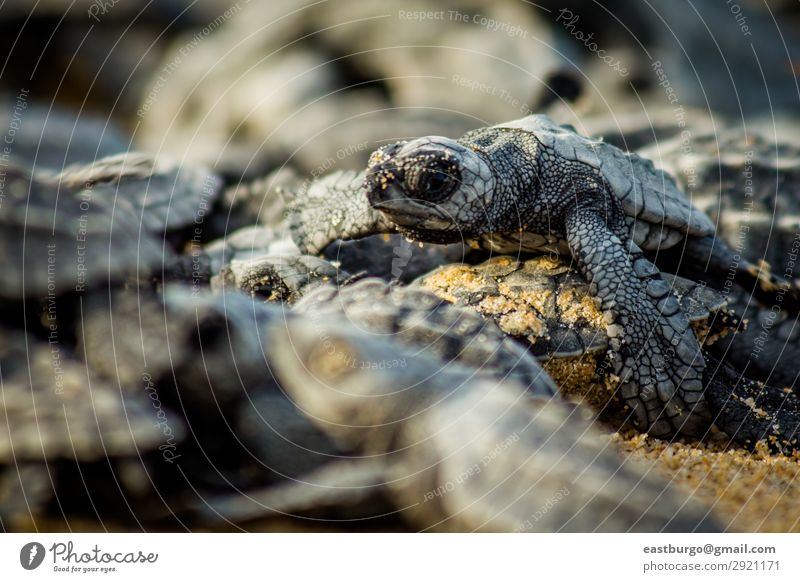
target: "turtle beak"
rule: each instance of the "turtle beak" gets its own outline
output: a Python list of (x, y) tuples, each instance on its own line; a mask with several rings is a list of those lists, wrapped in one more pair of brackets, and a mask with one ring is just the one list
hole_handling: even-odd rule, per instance
[(426, 201), (410, 198), (404, 193), (402, 189), (393, 184), (380, 192), (380, 197), (376, 199), (370, 198), (370, 203), (373, 208), (383, 213), (395, 224), (412, 228), (423, 228), (444, 229), (450, 227), (451, 223), (434, 204)]
[(436, 205), (427, 201), (410, 197), (401, 186), (404, 177), (402, 172), (393, 161), (388, 160), (372, 167), (365, 180), (366, 192), (368, 201), (373, 208), (383, 213), (394, 223), (403, 226), (413, 227), (446, 228), (450, 223)]
[(368, 199), (370, 203), (374, 208), (382, 210), (398, 210), (402, 207), (402, 203), (407, 199), (403, 190), (393, 182), (381, 182), (379, 181), (368, 189)]

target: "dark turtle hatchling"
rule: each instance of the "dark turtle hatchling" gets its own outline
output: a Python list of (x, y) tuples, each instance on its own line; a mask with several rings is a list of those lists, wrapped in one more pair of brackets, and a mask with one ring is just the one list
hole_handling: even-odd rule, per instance
[[(349, 475), (353, 451), (343, 448), (312, 423), (275, 382), (273, 372), (279, 353), (275, 350), (270, 330), (281, 329), (297, 318), (326, 330), (356, 323), (367, 337), (388, 337), (396, 347), (427, 353), (444, 362), (453, 360), (472, 376), (497, 379), (514, 378), (533, 393), (551, 397), (556, 389), (531, 354), (471, 311), (446, 303), (425, 290), (399, 288), (377, 279), (366, 279), (340, 288), (331, 283), (312, 289), (291, 311), (257, 302), (241, 293), (227, 291), (224, 295), (194, 294), (187, 290), (167, 288), (163, 302), (138, 300), (134, 294), (116, 294), (110, 309), (93, 305), (81, 334), (89, 364), (101, 377), (117, 377), (123, 382), (135, 381), (145, 369), (165, 404), (184, 418), (191, 434), (182, 445), (180, 466), (194, 486), (215, 498), (227, 491), (217, 472), (249, 494), (267, 483), (272, 487), (265, 503), (288, 514), (319, 514), (330, 501), (301, 495), (305, 502), (282, 494), (285, 479), (314, 479), (311, 473)], [(360, 516), (365, 509), (354, 510), (351, 503), (339, 500), (347, 506), (347, 517)], [(113, 330), (120, 327), (137, 332), (116, 335)], [(395, 361), (398, 367), (409, 365), (399, 354)], [(244, 501), (239, 493), (233, 505), (240, 509)], [(340, 462), (345, 457), (339, 471), (328, 464)], [(381, 513), (381, 504), (369, 505)]]
[(4, 251), (0, 255), (0, 298), (17, 299), (25, 297), (53, 297), (69, 291), (83, 291), (105, 283), (118, 283), (128, 278), (148, 277), (162, 269), (164, 253), (157, 239), (149, 233), (141, 231), (135, 211), (127, 199), (98, 195), (91, 189), (59, 191), (58, 184), (32, 176), (22, 168), (10, 166), (5, 170), (2, 203), (0, 207), (0, 235)]
[(203, 168), (184, 167), (176, 162), (138, 153), (127, 153), (101, 159), (92, 163), (71, 165), (59, 173), (40, 172), (32, 175), (21, 167), (9, 166), (4, 179), (4, 202), (0, 208), (0, 222), (5, 250), (2, 261), (4, 276), (0, 285), (0, 297), (13, 298), (61, 294), (71, 289), (81, 291), (109, 282), (115, 284), (130, 278), (162, 277), (179, 266), (180, 260), (174, 251), (183, 252), (186, 242), (200, 241), (205, 217), (221, 191), (222, 181), (216, 174)]
[(175, 417), (168, 426), (160, 422), (159, 409), (140, 384), (121, 387), (90, 374), (85, 364), (70, 357), (69, 349), (59, 343), (47, 344), (21, 332), (5, 329), (0, 336), (0, 490), (0, 529), (36, 529), (76, 515), (90, 516), (116, 523), (146, 519), (166, 511), (164, 498), (153, 494), (173, 480), (176, 475), (162, 453), (165, 446), (180, 447), (185, 433), (183, 422)]
[[(553, 398), (555, 386), (532, 355), (522, 346), (504, 335), (494, 324), (468, 309), (447, 303), (428, 291), (395, 286), (376, 278), (368, 278), (343, 286), (329, 283), (317, 286), (297, 301), (291, 310), (266, 310), (283, 315), (263, 319), (255, 326), (261, 330), (264, 353), (272, 373), (284, 354), (276, 350), (273, 335), (297, 320), (318, 330), (318, 339), (323, 349), (334, 350), (331, 333), (352, 326), (367, 340), (386, 341), (395, 351), (395, 358), (374, 364), (402, 376), (406, 367), (415, 364), (404, 354), (422, 355), (445, 366), (456, 366), (469, 377), (495, 381), (513, 380), (528, 389), (528, 397)], [(312, 424), (307, 411), (285, 396), (284, 389), (257, 387), (251, 378), (247, 392), (249, 401), (242, 404), (238, 412), (225, 412), (242, 444), (249, 445), (267, 467), (302, 481), (296, 484), (276, 483), (264, 490), (248, 488), (247, 500), (239, 496), (214, 496), (209, 508), (195, 507), (205, 519), (253, 520), (285, 515), (324, 517), (328, 520), (378, 519), (397, 510), (387, 506), (375, 490), (384, 480), (387, 465), (382, 458), (377, 467), (344, 443), (332, 443), (329, 435)], [(242, 295), (229, 292), (212, 303), (221, 310), (227, 300), (244, 304)], [(250, 368), (248, 353), (235, 338), (237, 352), (242, 352), (243, 360), (236, 362), (242, 375)], [(228, 375), (235, 384), (232, 369), (215, 360), (213, 374)], [(197, 400), (195, 383), (190, 382), (182, 392), (186, 401)], [(183, 360), (181, 342), (175, 345), (179, 362)], [(168, 335), (180, 338), (187, 333), (175, 330)], [(185, 374), (182, 363), (175, 373), (182, 379)], [(227, 325), (237, 330), (239, 316)], [(227, 446), (224, 453), (229, 456), (237, 447)], [(265, 374), (262, 386), (273, 380)], [(207, 430), (210, 422), (206, 419), (201, 421)], [(349, 357), (343, 352), (332, 357)], [(222, 341), (214, 351), (226, 345)]]
[(56, 175), (43, 177), (62, 190), (83, 190), (92, 192), (93, 197), (111, 204), (121, 200), (132, 209), (133, 217), (142, 232), (151, 234), (158, 239), (164, 259), (162, 268), (156, 278), (168, 281), (182, 281), (205, 285), (210, 278), (209, 260), (199, 248), (209, 238), (206, 231), (214, 231), (211, 222), (216, 202), (222, 193), (223, 180), (216, 172), (202, 166), (185, 165), (174, 159), (158, 157), (139, 152), (130, 152), (100, 159), (90, 164), (72, 164)]
[[(205, 232), (214, 230), (209, 223), (224, 183), (219, 175), (205, 167), (185, 165), (173, 159), (158, 157), (139, 152), (128, 152), (99, 159), (91, 163), (73, 164), (63, 169), (60, 173), (40, 172), (35, 176), (50, 192), (66, 194), (80, 191), (82, 196), (105, 206), (112, 207), (134, 223), (144, 238), (150, 235), (156, 238), (162, 259), (160, 267), (152, 275), (156, 280), (190, 282), (206, 285), (210, 279), (209, 260), (199, 248), (208, 238)], [(49, 202), (56, 214), (60, 199), (54, 193)], [(136, 251), (139, 246), (131, 244), (131, 248)]]
[[(714, 272), (727, 273), (734, 253), (714, 238), (714, 224), (690, 203), (671, 178), (645, 159), (605, 143), (580, 136), (570, 128), (558, 126), (544, 116), (535, 116), (470, 132), (458, 140), (434, 136), (388, 145), (374, 152), (361, 185), (355, 176), (332, 177), (296, 200), (290, 226), (300, 250), (316, 252), (332, 238), (356, 237), (396, 229), (414, 239), (433, 242), (471, 241), (490, 250), (507, 253), (548, 250), (571, 255), (578, 270), (591, 282), (590, 293), (600, 300), (615, 358), (614, 370), (622, 379), (621, 389), (626, 399), (638, 398), (642, 404), (634, 408), (646, 428), (662, 417), (678, 428), (687, 421), (702, 389), (704, 363), (688, 320), (656, 267), (643, 253), (681, 245), (685, 261), (706, 261)], [(749, 263), (741, 262), (734, 278), (765, 297), (788, 286)]]
[[(618, 392), (619, 381), (608, 362), (610, 344), (602, 313), (584, 278), (559, 258), (544, 256), (522, 261), (502, 255), (478, 265), (448, 265), (420, 278), (415, 284), (431, 290), (444, 299), (471, 307), (483, 315), (496, 321), (503, 331), (526, 342), (565, 395), (577, 396), (602, 412), (605, 419), (617, 421), (629, 418), (629, 409), (641, 405), (638, 399), (628, 399)], [(768, 440), (775, 450), (794, 451), (800, 419), (794, 400), (781, 389), (758, 384), (738, 374), (706, 351), (721, 339), (735, 334), (740, 327), (741, 321), (727, 306), (727, 297), (703, 284), (665, 274), (665, 278), (704, 347), (703, 357), (715, 363), (704, 375), (704, 390), (695, 404), (689, 421), (681, 427), (670, 425), (667, 419), (659, 419), (649, 427), (651, 433), (662, 438), (674, 435), (677, 429), (694, 436), (705, 436), (713, 423), (724, 430), (739, 443), (752, 448), (758, 440)], [(753, 397), (764, 402), (763, 406), (756, 405)], [(637, 425), (640, 414), (631, 419)]]
[(95, 298), (78, 332), (88, 366), (101, 378), (113, 378), (125, 385), (141, 382), (141, 377), (146, 374), (166, 407), (184, 419), (191, 434), (182, 447), (181, 468), (194, 487), (211, 492), (222, 492), (234, 487), (249, 488), (300, 474), (327, 462), (336, 451), (285, 397), (273, 378), (271, 356), (264, 335), (271, 325), (281, 326), (290, 315), (282, 306), (266, 304), (239, 292), (216, 294), (169, 285), (161, 298), (140, 297), (133, 293), (117, 293), (108, 298)]
[[(756, 263), (767, 262), (774, 273), (787, 281), (795, 279), (800, 268), (800, 147), (788, 140), (774, 140), (756, 129), (741, 130), (730, 129), (717, 132), (696, 135), (688, 145), (681, 140), (666, 141), (646, 151), (658, 157), (657, 162), (680, 178), (682, 187), (693, 193), (696, 203), (717, 223), (719, 236), (746, 260)], [(712, 352), (747, 375), (777, 386), (794, 387), (798, 377), (797, 362), (800, 357), (800, 324), (797, 311), (791, 308), (791, 297), (780, 291), (766, 303), (750, 289), (733, 286), (730, 275), (722, 277), (710, 272), (701, 264), (685, 264), (688, 277), (704, 281), (727, 296), (729, 305), (747, 325), (741, 325), (736, 334), (713, 346)]]
[[(283, 328), (297, 318), (329, 330), (348, 325), (348, 319), (359, 324), (367, 337), (391, 336), (393, 345), (455, 361), (472, 376), (497, 379), (514, 378), (533, 392), (551, 397), (556, 389), (533, 356), (478, 315), (446, 303), (424, 290), (398, 289), (375, 278), (339, 288), (332, 284), (316, 287), (298, 302), (295, 310), (263, 303), (236, 291), (218, 295), (167, 286), (163, 299), (140, 297), (130, 292), (115, 293), (107, 306), (99, 296), (89, 307), (79, 334), (88, 366), (100, 377), (128, 385), (139, 382), (145, 373), (165, 406), (185, 421), (189, 434), (181, 446), (180, 469), (195, 489), (216, 496), (230, 491), (232, 487), (247, 490), (299, 478), (353, 452), (342, 449), (308, 419), (272, 376), (280, 354), (274, 348), (271, 330)], [(410, 365), (397, 356), (397, 366)]]
[(449, 531), (715, 531), (718, 527), (703, 506), (634, 463), (622, 461), (608, 438), (594, 427), (586, 410), (561, 400), (530, 395), (546, 391), (546, 385), (527, 390), (515, 381), (480, 374), (456, 361), (446, 361), (387, 336), (378, 337), (338, 320), (307, 313), (272, 329), (269, 344), (275, 346), (275, 368), (278, 378), (298, 407), (342, 449), (356, 454), (355, 458), (338, 460), (294, 483), (285, 483), (240, 497), (213, 498), (197, 510), (204, 516), (237, 524), (286, 514), (325, 518), (327, 523), (384, 523), (387, 517), (400, 517), (416, 530)]
[(219, 175), (201, 166), (189, 166), (172, 159), (156, 157), (141, 152), (130, 152), (100, 159), (88, 164), (77, 164), (69, 166), (52, 178), (62, 188), (73, 190), (94, 189), (97, 197), (106, 197), (111, 200), (122, 198), (131, 203), (144, 229), (164, 237), (165, 233), (192, 227), (192, 235), (195, 228), (202, 230), (206, 215), (210, 213), (215, 202), (222, 192), (223, 182)]

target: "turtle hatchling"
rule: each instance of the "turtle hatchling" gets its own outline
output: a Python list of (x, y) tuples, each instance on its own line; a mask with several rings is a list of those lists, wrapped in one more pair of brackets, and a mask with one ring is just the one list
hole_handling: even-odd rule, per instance
[[(608, 365), (609, 340), (603, 315), (584, 278), (560, 258), (544, 255), (521, 261), (509, 256), (498, 256), (476, 265), (457, 264), (445, 265), (419, 278), (413, 285), (429, 289), (444, 300), (470, 307), (482, 315), (495, 321), (503, 332), (526, 343), (558, 383), (562, 391), (575, 392), (590, 399), (596, 408), (608, 407), (611, 396), (616, 394), (619, 379)], [(728, 319), (724, 297), (702, 285), (666, 274), (664, 278), (692, 323), (698, 336), (704, 336), (714, 328), (714, 335), (725, 335), (729, 330), (722, 322)], [(694, 405), (693, 426), (683, 425), (683, 432), (702, 434), (708, 426), (708, 413), (703, 402), (702, 393), (698, 391)], [(651, 434), (665, 436), (678, 430), (663, 417), (650, 426)], [(642, 404), (637, 397), (627, 398), (623, 400), (634, 410)], [(710, 319), (710, 312), (714, 312), (720, 320)]]
[(4, 174), (4, 201), (0, 208), (0, 269), (3, 273), (0, 283), (0, 298), (11, 299), (60, 295), (69, 291), (80, 291), (158, 273), (168, 256), (154, 235), (141, 230), (132, 204), (126, 199), (99, 195), (91, 189), (71, 191), (60, 190), (57, 183), (39, 178), (20, 167), (9, 165)]
[(375, 338), (390, 337), (398, 344), (436, 357), (443, 362), (454, 362), (473, 368), (476, 375), (489, 375), (498, 379), (512, 378), (539, 396), (551, 396), (556, 394), (556, 387), (531, 354), (516, 342), (509, 338), (490, 320), (482, 318), (469, 309), (451, 304), (425, 289), (390, 285), (377, 278), (368, 278), (340, 288), (330, 284), (315, 288), (295, 304), (294, 313), (315, 319), (332, 318), (351, 323)]
[[(383, 483), (400, 514), (421, 529), (445, 531), (716, 531), (718, 524), (696, 500), (636, 464), (622, 461), (610, 444), (583, 414), (583, 410), (558, 399), (534, 396), (517, 382), (477, 375), (457, 362), (446, 363), (423, 352), (408, 351), (385, 338), (375, 338), (341, 324), (329, 325), (298, 318), (275, 330), (276, 374), (294, 401), (340, 446), (387, 465)], [(559, 491), (570, 496), (539, 518), (533, 514)], [(403, 367), (381, 366), (400, 357), (408, 364)], [(322, 332), (329, 340), (327, 344), (319, 340)]]
[[(430, 289), (440, 297), (456, 304), (467, 305), (496, 322), (504, 332), (527, 343), (556, 383), (561, 393), (587, 402), (606, 419), (616, 424), (629, 419), (629, 408), (640, 406), (638, 398), (620, 398), (617, 390), (619, 378), (610, 370), (608, 352), (610, 345), (602, 313), (585, 280), (566, 263), (556, 257), (542, 256), (523, 261), (501, 255), (478, 265), (455, 264), (444, 266), (422, 277), (412, 285)], [(800, 422), (796, 396), (780, 388), (764, 385), (734, 372), (729, 365), (708, 352), (706, 348), (739, 331), (742, 321), (728, 308), (726, 296), (701, 283), (663, 274), (703, 346), (702, 354), (705, 361), (714, 363), (703, 373), (704, 391), (698, 394), (690, 418), (680, 427), (671, 425), (668, 418), (660, 418), (651, 425), (650, 434), (660, 437), (671, 437), (678, 431), (697, 437), (706, 435), (713, 424), (722, 429), (738, 443), (748, 448), (763, 440), (774, 450), (788, 452), (796, 449)], [(638, 425), (638, 415), (631, 420)]]
[[(662, 418), (678, 428), (690, 418), (703, 390), (704, 361), (688, 318), (654, 263), (645, 254), (680, 245), (686, 262), (704, 261), (713, 272), (725, 277), (734, 261), (734, 253), (716, 238), (714, 222), (693, 206), (669, 175), (655, 168), (651, 161), (598, 140), (579, 136), (570, 126), (560, 126), (540, 114), (470, 132), (458, 140), (433, 136), (387, 145), (374, 152), (362, 177), (335, 175), (312, 187), (294, 202), (290, 225), (295, 241), (303, 252), (317, 252), (335, 238), (354, 238), (376, 233), (398, 231), (416, 240), (440, 243), (466, 241), (494, 252), (508, 253), (549, 251), (571, 256), (577, 269), (590, 283), (590, 294), (599, 299), (614, 357), (614, 371), (621, 379), (621, 391), (626, 400), (640, 400), (635, 409), (646, 429)], [(744, 260), (735, 271), (735, 280), (765, 298), (791, 286)]]
[[(799, 271), (800, 236), (800, 147), (791, 141), (776, 139), (749, 127), (747, 132), (737, 129), (698, 134), (693, 137), (689, 153), (680, 140), (670, 140), (648, 149), (663, 167), (672, 172), (687, 189), (691, 188), (699, 207), (705, 210), (717, 223), (719, 237), (752, 262), (767, 262), (775, 272), (787, 280), (795, 279)], [(716, 277), (706, 272), (704, 264), (698, 263), (686, 274), (693, 279), (704, 280), (727, 296), (730, 305), (747, 325), (712, 348), (715, 354), (750, 376), (774, 385), (794, 387), (798, 379), (797, 361), (800, 356), (800, 328), (797, 310), (789, 307), (791, 297), (779, 292), (767, 305), (758, 301), (747, 288), (731, 286), (730, 277)]]
[(69, 357), (67, 350), (58, 350), (21, 331), (3, 329), (0, 335), (0, 393), (3, 411), (0, 415), (0, 531), (12, 528), (37, 529), (54, 526), (57, 520), (68, 520), (69, 516), (86, 515), (116, 523), (134, 523), (164, 512), (168, 503), (164, 492), (177, 478), (170, 463), (165, 463), (162, 453), (167, 442), (181, 444), (186, 432), (181, 420), (175, 417), (169, 426), (161, 425), (146, 390), (135, 384), (124, 386), (98, 378), (90, 372), (85, 364)]

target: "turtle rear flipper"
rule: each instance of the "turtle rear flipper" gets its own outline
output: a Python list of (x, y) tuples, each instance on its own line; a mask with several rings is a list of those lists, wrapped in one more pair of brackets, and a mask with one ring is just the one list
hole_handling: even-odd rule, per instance
[(656, 263), (659, 267), (666, 268), (688, 278), (703, 280), (716, 287), (721, 287), (724, 291), (734, 282), (763, 305), (777, 305), (784, 309), (795, 311), (800, 310), (800, 288), (793, 278), (789, 280), (777, 276), (771, 272), (768, 263), (761, 261), (757, 264), (752, 263), (741, 254), (728, 247), (725, 242), (715, 236), (689, 237), (684, 245), (678, 245), (667, 251), (660, 251)]

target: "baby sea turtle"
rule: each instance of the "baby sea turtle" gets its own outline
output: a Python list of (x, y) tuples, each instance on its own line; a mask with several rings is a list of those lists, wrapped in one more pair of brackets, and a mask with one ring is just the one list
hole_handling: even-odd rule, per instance
[[(534, 115), (519, 120), (469, 132), (459, 140), (433, 136), (384, 146), (374, 153), (364, 175), (336, 174), (323, 179), (295, 201), (289, 224), (296, 242), (303, 252), (317, 252), (335, 238), (353, 238), (396, 229), (414, 239), (433, 242), (469, 241), (496, 252), (551, 251), (571, 255), (578, 270), (591, 282), (590, 293), (600, 300), (614, 354), (614, 370), (622, 379), (622, 392), (626, 400), (638, 398), (642, 403), (634, 408), (646, 428), (663, 418), (678, 429), (691, 417), (694, 404), (700, 401), (704, 363), (688, 319), (655, 266), (643, 253), (680, 245), (685, 261), (704, 261), (714, 273), (726, 274), (735, 254), (714, 238), (714, 224), (688, 201), (670, 176), (656, 169), (650, 161), (600, 141), (579, 136), (571, 128), (558, 126), (545, 116)], [(744, 260), (734, 274), (736, 279), (766, 297), (788, 286)]]
[(146, 277), (161, 270), (164, 254), (157, 238), (140, 229), (139, 220), (131, 203), (126, 199), (100, 195), (90, 189), (59, 190), (58, 184), (32, 175), (20, 167), (10, 166), (4, 171), (0, 209), (0, 244), (4, 250), (0, 255), (0, 297), (7, 299), (30, 297), (53, 297), (69, 291), (82, 291), (106, 283), (118, 283), (128, 278)]
[(185, 165), (174, 159), (155, 157), (141, 152), (129, 152), (100, 159), (88, 164), (77, 164), (69, 166), (51, 179), (63, 189), (75, 190), (94, 189), (96, 198), (102, 197), (111, 200), (122, 198), (130, 202), (144, 229), (164, 237), (165, 233), (187, 228), (202, 230), (205, 218), (222, 192), (223, 184), (221, 177), (214, 172), (201, 166)]
[(162, 447), (170, 441), (179, 445), (186, 432), (180, 419), (174, 419), (167, 433), (159, 422), (158, 411), (148, 393), (137, 385), (119, 387), (90, 373), (85, 364), (74, 359), (59, 343), (45, 344), (25, 333), (5, 329), (0, 336), (0, 404), (0, 529), (15, 528), (35, 529), (40, 519), (64, 517), (83, 512), (117, 523), (130, 518), (140, 519), (159, 510), (164, 512), (163, 499), (153, 494), (169, 466), (162, 456)]
[(511, 379), (474, 373), (474, 369), (398, 343), (395, 336), (377, 337), (336, 318), (307, 314), (272, 328), (268, 343), (274, 347), (276, 374), (292, 401), (351, 458), (337, 460), (295, 482), (286, 482), (242, 496), (214, 497), (196, 508), (205, 517), (239, 524), (287, 514), (326, 519), (326, 523), (378, 520), (398, 516), (416, 529), (447, 531), (716, 531), (718, 526), (703, 506), (636, 464), (622, 461), (608, 438), (594, 427), (585, 408), (539, 395)]
[[(277, 375), (295, 402), (339, 445), (386, 465), (382, 486), (402, 517), (421, 529), (460, 531), (714, 531), (717, 527), (701, 505), (633, 463), (622, 462), (610, 443), (587, 419), (582, 409), (556, 399), (535, 397), (517, 382), (476, 376), (456, 362), (446, 363), (425, 353), (400, 348), (387, 338), (374, 338), (345, 326), (321, 325), (309, 319), (297, 319), (274, 331)], [(408, 363), (403, 368), (387, 365), (400, 357)], [(328, 343), (320, 342), (320, 331), (328, 338)]]
[(470, 310), (444, 301), (431, 292), (424, 289), (395, 286), (376, 278), (367, 278), (343, 287), (327, 285), (316, 288), (296, 303), (294, 311), (315, 321), (326, 318), (334, 318), (351, 323), (371, 337), (386, 337), (416, 352), (425, 352), (436, 357), (444, 363), (453, 362), (473, 368), (476, 374), (488, 374), (497, 378), (512, 378), (541, 396), (553, 396), (556, 392), (555, 385), (543, 371), (534, 357), (521, 346), (504, 335), (492, 321), (484, 319)]
[[(273, 374), (282, 353), (273, 349), (273, 333), (298, 319), (320, 329), (319, 341), (324, 345), (327, 333), (355, 323), (367, 341), (384, 336), (395, 348), (427, 353), (435, 361), (452, 362), (470, 377), (499, 380), (512, 377), (535, 393), (550, 399), (556, 389), (530, 353), (498, 331), (494, 324), (463, 308), (448, 304), (423, 289), (399, 289), (380, 280), (370, 279), (339, 288), (332, 284), (316, 287), (291, 310), (282, 306), (265, 304), (232, 290), (220, 295), (167, 286), (162, 299), (144, 297), (125, 291), (114, 293), (106, 306), (98, 296), (88, 310), (78, 334), (89, 368), (101, 379), (118, 381), (124, 386), (140, 384), (145, 375), (170, 418), (180, 418), (189, 432), (179, 447), (177, 464), (194, 489), (215, 497), (231, 492), (232, 487), (253, 492), (262, 486), (281, 486), (288, 478), (305, 480), (307, 475), (352, 454), (315, 425), (276, 381)], [(395, 361), (398, 367), (409, 365), (399, 354)], [(314, 500), (308, 511), (322, 509)], [(185, 505), (177, 500), (176, 511)]]
[(20, 166), (9, 166), (3, 177), (0, 211), (0, 230), (5, 251), (0, 262), (4, 275), (0, 284), (0, 297), (10, 298), (52, 296), (72, 290), (80, 292), (108, 282), (115, 284), (129, 278), (162, 277), (180, 262), (174, 251), (182, 251), (185, 243), (202, 232), (204, 219), (221, 191), (221, 179), (214, 173), (203, 168), (184, 167), (176, 162), (138, 153), (127, 153), (108, 157), (90, 163), (69, 166), (59, 173), (40, 172), (33, 174)]
[[(546, 255), (522, 261), (502, 255), (478, 265), (448, 265), (420, 278), (415, 284), (431, 290), (446, 300), (471, 307), (484, 316), (493, 319), (505, 333), (525, 341), (557, 384), (561, 392), (587, 401), (609, 419), (624, 419), (629, 415), (618, 401), (619, 379), (608, 366), (608, 351), (611, 346), (602, 313), (585, 280), (564, 261)], [(705, 436), (713, 423), (741, 444), (751, 449), (758, 440), (767, 440), (774, 450), (789, 451), (796, 449), (800, 418), (797, 406), (785, 391), (769, 386), (764, 386), (731, 371), (729, 367), (703, 350), (704, 360), (714, 360), (714, 367), (704, 373), (704, 391), (698, 395), (688, 422), (680, 428), (682, 432), (695, 436)], [(663, 275), (705, 348), (738, 330), (740, 321), (728, 307), (725, 296), (703, 284), (667, 274)], [(673, 436), (677, 428), (660, 418), (648, 428), (652, 435), (664, 438)], [(622, 391), (622, 401), (631, 408), (641, 405), (637, 398), (627, 399)], [(765, 403), (762, 407), (755, 404), (754, 396)], [(632, 421), (638, 425), (639, 414)]]
[(272, 351), (266, 343), (265, 335), (272, 326), (282, 326), (291, 313), (279, 305), (265, 304), (235, 290), (220, 294), (176, 286), (167, 286), (162, 297), (144, 297), (130, 292), (118, 292), (107, 298), (94, 298), (78, 332), (88, 366), (100, 378), (115, 380), (124, 386), (141, 384), (143, 377), (156, 393), (170, 418), (178, 418), (186, 425), (189, 433), (177, 452), (182, 456), (175, 462), (193, 487), (210, 494), (227, 492), (234, 488), (249, 489), (300, 475), (326, 463), (338, 451), (287, 399), (273, 377)]

